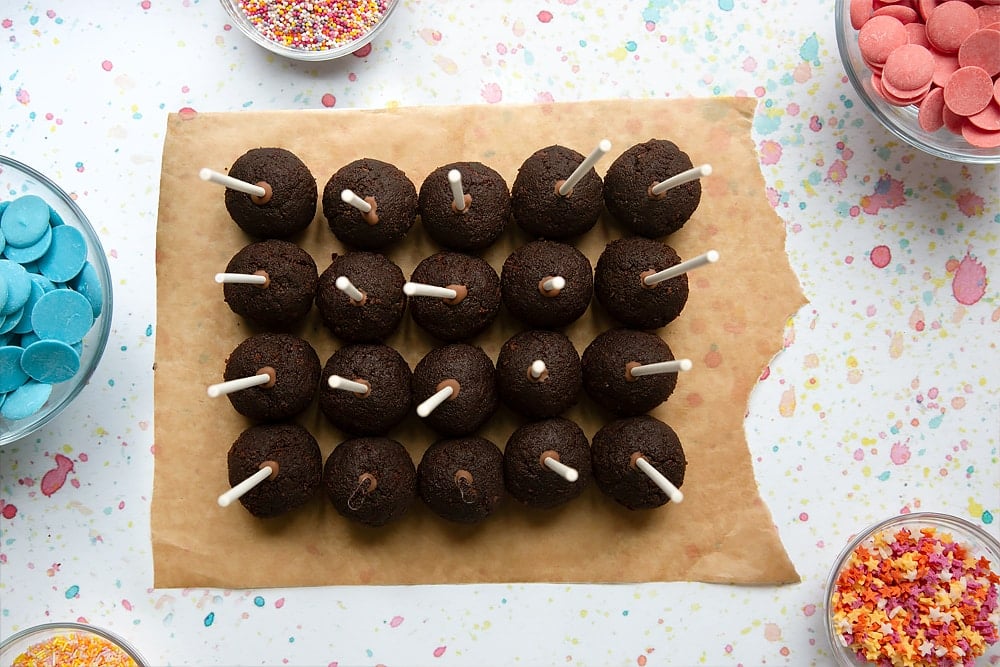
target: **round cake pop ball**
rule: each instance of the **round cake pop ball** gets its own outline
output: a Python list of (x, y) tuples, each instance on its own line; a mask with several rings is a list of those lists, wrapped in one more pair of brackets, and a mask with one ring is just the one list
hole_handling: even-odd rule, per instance
[(227, 187), (225, 194), (225, 205), (231, 217), (244, 232), (255, 238), (287, 238), (306, 229), (315, 217), (318, 194), (316, 181), (309, 169), (294, 153), (281, 148), (255, 148), (242, 155), (234, 162), (229, 171), (229, 177), (270, 190), (270, 196), (262, 197)]
[(406, 279), (398, 266), (382, 254), (358, 251), (334, 256), (331, 263), (320, 276), (315, 302), (324, 325), (339, 339), (348, 342), (374, 342), (381, 341), (396, 331), (404, 315), (408, 299), (402, 290)]
[(674, 490), (679, 490), (684, 480), (687, 463), (683, 448), (677, 434), (665, 423), (647, 415), (643, 415), (614, 421), (604, 426), (595, 435), (591, 447), (593, 479), (602, 492), (630, 510), (650, 509), (662, 506), (672, 499), (655, 478), (658, 473)]
[[(498, 355), (496, 371), (497, 389), (501, 400), (513, 410), (527, 417), (536, 419), (557, 416), (577, 403), (582, 385), (582, 369), (580, 357), (573, 344), (567, 337), (557, 332), (532, 330), (516, 334), (504, 343)], [(541, 364), (541, 371), (535, 374), (536, 364)]]
[(468, 339), (483, 331), (495, 320), (501, 305), (500, 280), (495, 270), (484, 259), (459, 253), (444, 251), (423, 259), (413, 271), (410, 282), (452, 291), (433, 296), (414, 296), (410, 301), (410, 310), (414, 321), (423, 329), (440, 340), (450, 342)]
[(599, 405), (613, 413), (623, 416), (637, 415), (650, 411), (668, 399), (677, 386), (677, 371), (683, 370), (679, 364), (675, 372), (656, 372), (646, 376), (633, 374), (632, 368), (676, 360), (668, 344), (653, 333), (623, 329), (614, 329), (602, 333), (589, 344), (582, 356), (583, 386), (588, 395)]
[(417, 490), (420, 497), (435, 514), (449, 521), (470, 524), (482, 521), (489, 517), (501, 503), (505, 494), (503, 479), (503, 455), (497, 446), (490, 441), (482, 438), (470, 437), (437, 441), (426, 450), (417, 469)]
[[(411, 385), (412, 373), (406, 361), (396, 350), (382, 344), (355, 344), (341, 347), (328, 360), (323, 369), (319, 392), (319, 406), (321, 411), (332, 424), (345, 432), (357, 435), (382, 435), (402, 421), (409, 412), (412, 402)], [(339, 378), (331, 384), (330, 379)]]
[(564, 146), (554, 145), (536, 151), (522, 163), (511, 189), (511, 203), (513, 218), (526, 233), (551, 239), (565, 239), (583, 234), (594, 227), (603, 209), (603, 182), (594, 169), (590, 168), (573, 187), (569, 195), (561, 195), (558, 189), (586, 158), (581, 154)]
[[(251, 478), (256, 478), (256, 484), (239, 497), (240, 502), (249, 513), (258, 518), (277, 517), (302, 506), (314, 498), (322, 483), (323, 460), (318, 443), (309, 431), (298, 424), (277, 423), (252, 426), (242, 432), (230, 448), (227, 457), (229, 483), (233, 488)], [(260, 472), (266, 467), (271, 468), (271, 473), (265, 476)]]
[(569, 325), (581, 317), (590, 305), (593, 294), (593, 268), (586, 256), (569, 244), (543, 240), (537, 240), (520, 247), (507, 257), (501, 270), (501, 292), (504, 305), (513, 316), (532, 327), (558, 329)]
[(559, 506), (579, 496), (590, 482), (591, 474), (591, 456), (589, 442), (580, 427), (572, 421), (561, 418), (554, 418), (525, 424), (515, 430), (508, 440), (504, 449), (504, 481), (508, 493), (517, 500), (532, 507), (551, 508)]
[(645, 285), (645, 279), (659, 272), (681, 264), (681, 259), (670, 246), (654, 240), (637, 237), (616, 240), (608, 244), (598, 260), (595, 272), (595, 293), (598, 300), (611, 316), (625, 325), (640, 329), (653, 329), (662, 327), (678, 317), (686, 305), (689, 290), (687, 273), (683, 273), (650, 285)]
[(261, 375), (261, 369), (273, 369), (273, 384), (264, 383), (226, 394), (236, 411), (251, 419), (263, 421), (279, 421), (296, 415), (309, 406), (317, 392), (321, 371), (320, 361), (313, 347), (302, 338), (285, 333), (262, 333), (247, 338), (233, 350), (226, 362), (224, 380), (229, 381)]
[[(338, 240), (349, 246), (363, 250), (378, 250), (402, 239), (414, 224), (418, 208), (416, 188), (405, 173), (389, 163), (369, 158), (364, 158), (345, 165), (332, 176), (324, 188), (322, 205), (329, 227)], [(345, 189), (355, 196), (347, 201), (343, 200)], [(354, 197), (360, 200), (364, 205), (354, 201)]]
[(430, 173), (421, 185), (418, 199), (421, 223), (435, 242), (451, 250), (467, 252), (487, 248), (501, 236), (510, 217), (510, 191), (503, 177), (493, 169), (479, 162), (456, 162), (441, 166)]
[(416, 496), (416, 469), (412, 459), (403, 445), (389, 438), (367, 437), (346, 440), (335, 447), (325, 463), (323, 480), (327, 496), (337, 511), (343, 516), (366, 526), (379, 527), (399, 519), (408, 511)]
[(232, 276), (243, 276), (249, 280), (227, 278), (222, 289), (225, 301), (234, 313), (259, 324), (276, 328), (286, 328), (297, 323), (311, 310), (318, 286), (318, 274), (316, 265), (310, 254), (295, 244), (284, 240), (270, 239), (247, 245), (235, 254), (226, 266), (226, 274)]
[(414, 368), (412, 381), (413, 399), (418, 405), (447, 388), (451, 387), (451, 392), (430, 408), (423, 419), (432, 428), (445, 435), (454, 436), (470, 434), (486, 423), (496, 410), (498, 399), (495, 383), (495, 371), (493, 363), (481, 348), (461, 343), (457, 343), (431, 349)]

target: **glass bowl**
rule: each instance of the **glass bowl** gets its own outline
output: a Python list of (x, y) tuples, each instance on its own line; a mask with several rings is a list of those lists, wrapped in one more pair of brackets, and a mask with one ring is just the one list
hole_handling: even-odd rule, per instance
[[(933, 529), (935, 538), (942, 539), (949, 534), (953, 542), (966, 548), (968, 556), (964, 563), (976, 562), (980, 571), (988, 570), (996, 580), (984, 588), (993, 588), (993, 605), (996, 606), (996, 595), (1000, 590), (1000, 542), (981, 528), (969, 522), (949, 515), (927, 512), (902, 515), (886, 519), (867, 528), (855, 536), (839, 555), (831, 571), (826, 587), (827, 620), (826, 630), (837, 664), (846, 667), (851, 667), (881, 663), (866, 661), (850, 647), (841, 632), (851, 626), (847, 619), (837, 619), (836, 602), (845, 602), (838, 583), (842, 578), (842, 573), (848, 570), (856, 550), (867, 549), (869, 563), (883, 563), (883, 558), (876, 543), (883, 545), (882, 539), (887, 536), (898, 536), (901, 529), (907, 529), (914, 540), (920, 539), (922, 530)], [(844, 585), (848, 590), (859, 591), (864, 609), (878, 606), (879, 595), (866, 599), (861, 591), (874, 590), (867, 584), (867, 577), (861, 576), (856, 567), (848, 574), (843, 574)], [(930, 646), (925, 649), (930, 653), (923, 664), (943, 667), (952, 663), (933, 654)], [(911, 575), (916, 582), (926, 584), (929, 590), (936, 585), (928, 574)], [(1000, 641), (986, 648), (986, 656), (1000, 655)], [(895, 612), (886, 605), (882, 605), (882, 612), (901, 617), (899, 623), (905, 622), (906, 614)], [(901, 553), (895, 556), (895, 564), (907, 566), (904, 560), (916, 555), (905, 556)], [(995, 630), (997, 621), (1000, 617), (1000, 609), (994, 609), (990, 620)], [(877, 577), (885, 582), (889, 591), (897, 582), (889, 581), (891, 574)], [(867, 616), (875, 622), (883, 622), (878, 611), (871, 611)], [(916, 573), (926, 572), (922, 565), (912, 569)], [(935, 600), (942, 609), (944, 605), (940, 598)], [(847, 581), (853, 576), (855, 580), (852, 587)], [(957, 582), (968, 578), (960, 577), (953, 580)], [(912, 550), (899, 548), (903, 552)], [(928, 617), (921, 616), (921, 622)]]
[(101, 309), (80, 347), (80, 368), (71, 379), (53, 384), (51, 393), (39, 410), (22, 419), (7, 419), (0, 413), (0, 446), (25, 437), (51, 421), (71, 403), (87, 383), (103, 354), (110, 334), (112, 314), (112, 287), (109, 266), (99, 238), (83, 212), (68, 194), (47, 177), (30, 167), (0, 154), (0, 205), (28, 194), (40, 196), (64, 224), (75, 228), (83, 234), (87, 244), (87, 259), (100, 286), (103, 302)]
[[(76, 656), (78, 661), (70, 663), (67, 656), (62, 657), (67, 661), (60, 661), (58, 654), (47, 656), (48, 661), (27, 664), (99, 664), (111, 667), (146, 667), (147, 663), (129, 643), (112, 633), (97, 627), (78, 623), (67, 622), (44, 624), (32, 627), (19, 632), (0, 642), (0, 667), (11, 667), (19, 657), (30, 651), (53, 650), (58, 651), (59, 644), (79, 642), (79, 649), (85, 652), (83, 656)], [(88, 662), (84, 661), (91, 651), (95, 653), (104, 650), (105, 661), (99, 662), (93, 658)]]
[(981, 148), (970, 145), (961, 135), (952, 132), (944, 127), (934, 132), (928, 132), (919, 125), (917, 118), (917, 107), (912, 105), (903, 107), (890, 104), (876, 92), (872, 80), (872, 73), (864, 61), (858, 43), (858, 32), (852, 25), (850, 18), (850, 0), (835, 0), (835, 22), (838, 47), (843, 66), (854, 89), (864, 104), (880, 123), (895, 136), (906, 143), (931, 155), (958, 162), (980, 164), (1000, 164), (1000, 147), (990, 148)]
[[(238, 29), (255, 43), (274, 53), (288, 58), (306, 61), (320, 61), (336, 59), (355, 52), (373, 40), (384, 27), (398, 4), (398, 0), (348, 0), (352, 3), (377, 5), (377, 9), (366, 20), (357, 20), (350, 40), (330, 39), (324, 45), (314, 44), (291, 45), (283, 39), (282, 31), (269, 28), (268, 15), (284, 9), (293, 9), (297, 5), (311, 5), (318, 8), (331, 4), (344, 4), (330, 0), (315, 0), (308, 2), (301, 0), (220, 0), (223, 6)], [(315, 15), (310, 11), (306, 17)]]

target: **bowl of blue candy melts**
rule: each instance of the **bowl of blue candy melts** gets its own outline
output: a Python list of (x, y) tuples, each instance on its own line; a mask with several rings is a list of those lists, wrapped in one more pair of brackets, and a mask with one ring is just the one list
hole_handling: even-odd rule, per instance
[(111, 278), (108, 263), (99, 239), (86, 216), (73, 199), (49, 178), (27, 165), (0, 154), (0, 446), (25, 438), (56, 418), (86, 386), (105, 350), (111, 327), (112, 299)]

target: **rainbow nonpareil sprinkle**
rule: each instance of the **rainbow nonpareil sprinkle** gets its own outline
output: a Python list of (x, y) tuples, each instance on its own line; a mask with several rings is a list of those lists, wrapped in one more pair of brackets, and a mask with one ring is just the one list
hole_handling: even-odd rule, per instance
[(268, 40), (290, 48), (311, 51), (322, 51), (341, 47), (363, 37), (380, 22), (387, 10), (389, 0), (239, 0), (240, 7), (257, 30)]
[(59, 635), (33, 645), (14, 659), (11, 667), (51, 667), (55, 665), (62, 667), (138, 667), (137, 663), (123, 650), (108, 640), (101, 637), (72, 633), (64, 635)]
[(998, 641), (1000, 578), (986, 558), (973, 555), (967, 546), (954, 540), (950, 534), (927, 527), (916, 532), (903, 528), (878, 532), (854, 550), (838, 574), (830, 603), (834, 626), (843, 643), (861, 659), (883, 667), (939, 667), (972, 666), (988, 647)]

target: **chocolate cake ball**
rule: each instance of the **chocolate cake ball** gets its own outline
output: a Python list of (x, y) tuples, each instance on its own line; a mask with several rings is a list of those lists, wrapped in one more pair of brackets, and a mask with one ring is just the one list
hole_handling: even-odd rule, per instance
[[(417, 214), (417, 195), (415, 187), (403, 171), (391, 164), (371, 158), (362, 158), (342, 167), (330, 178), (324, 189), (322, 201), (323, 211), (331, 230), (338, 240), (351, 247), (366, 250), (378, 250), (402, 239), (413, 225)], [(344, 189), (349, 189), (373, 207), (369, 213), (363, 213), (341, 199)]]
[(228, 188), (225, 191), (225, 206), (231, 217), (244, 232), (256, 238), (286, 238), (305, 229), (315, 217), (318, 193), (316, 181), (309, 169), (294, 153), (282, 148), (254, 148), (241, 156), (231, 165), (228, 175), (239, 180), (263, 187), (266, 192), (262, 198)]
[(223, 284), (224, 299), (234, 313), (259, 324), (271, 327), (287, 327), (302, 319), (311, 309), (318, 285), (317, 266), (309, 253), (293, 243), (284, 240), (270, 239), (245, 246), (232, 257), (226, 267), (226, 273), (262, 275), (267, 281), (262, 285), (230, 283)]
[(413, 402), (419, 405), (446, 386), (451, 386), (454, 393), (424, 418), (425, 423), (440, 433), (450, 436), (458, 436), (470, 434), (486, 423), (495, 411), (498, 403), (494, 377), (495, 373), (493, 362), (481, 348), (461, 343), (456, 343), (432, 349), (418, 363), (413, 372), (412, 385)]
[(693, 180), (669, 189), (660, 195), (651, 194), (650, 187), (671, 177), (694, 168), (688, 155), (669, 140), (651, 139), (631, 147), (614, 160), (604, 177), (604, 199), (609, 212), (623, 225), (636, 234), (651, 238), (659, 238), (676, 232), (684, 225), (698, 207), (702, 190), (700, 180)]
[(480, 258), (455, 252), (443, 251), (423, 259), (414, 270), (411, 276), (411, 282), (450, 288), (458, 292), (457, 298), (448, 300), (438, 297), (414, 296), (410, 301), (410, 309), (413, 320), (423, 329), (440, 340), (450, 342), (469, 339), (485, 329), (496, 319), (501, 303), (499, 276), (489, 263)]
[(247, 338), (232, 351), (225, 365), (224, 380), (228, 381), (267, 373), (273, 377), (271, 382), (226, 394), (237, 412), (251, 419), (261, 421), (275, 421), (287, 419), (299, 413), (309, 406), (316, 394), (321, 370), (319, 358), (312, 346), (304, 339), (286, 333), (262, 333)]
[(676, 433), (666, 423), (647, 415), (643, 415), (614, 421), (606, 425), (595, 434), (591, 449), (593, 479), (602, 492), (631, 510), (656, 508), (667, 503), (670, 498), (634, 463), (640, 455), (679, 489), (683, 483), (687, 463), (681, 443)]
[[(571, 245), (547, 240), (536, 240), (515, 250), (505, 261), (501, 273), (501, 291), (503, 303), (512, 315), (532, 327), (556, 329), (567, 326), (578, 319), (589, 307), (593, 293), (593, 268), (585, 255)], [(547, 289), (546, 281), (558, 277), (565, 279), (565, 286), (560, 289)]]
[[(331, 423), (339, 429), (355, 435), (382, 435), (404, 419), (411, 407), (411, 370), (404, 358), (393, 348), (380, 344), (355, 344), (340, 348), (329, 358), (323, 369), (319, 386), (319, 408)], [(368, 386), (367, 393), (361, 394), (349, 390), (330, 388), (329, 378), (335, 375)]]
[(416, 471), (413, 461), (403, 445), (392, 439), (381, 437), (366, 437), (346, 440), (334, 448), (323, 469), (323, 482), (327, 495), (338, 513), (361, 524), (373, 527), (382, 526), (403, 516), (416, 496)]
[(584, 389), (595, 402), (609, 411), (622, 416), (630, 416), (645, 413), (663, 403), (673, 392), (677, 383), (677, 373), (670, 373), (633, 377), (629, 371), (630, 367), (675, 360), (671, 349), (660, 337), (652, 333), (625, 329), (613, 329), (600, 334), (585, 349), (582, 358)]
[(580, 235), (594, 227), (603, 209), (603, 186), (601, 178), (592, 167), (567, 196), (559, 195), (558, 188), (586, 158), (575, 150), (563, 146), (555, 145), (538, 150), (522, 163), (511, 189), (511, 203), (514, 220), (526, 232), (534, 236), (552, 239), (563, 239)]
[(639, 329), (651, 329), (663, 327), (678, 317), (687, 302), (689, 291), (687, 274), (684, 273), (651, 286), (646, 286), (643, 282), (644, 277), (680, 263), (681, 259), (671, 247), (658, 241), (638, 237), (615, 240), (609, 243), (599, 257), (595, 271), (594, 288), (598, 300), (611, 316), (627, 326)]
[[(498, 172), (479, 162), (456, 162), (439, 167), (429, 174), (421, 186), (418, 199), (421, 221), (431, 238), (440, 245), (455, 251), (471, 251), (484, 249), (492, 244), (503, 232), (510, 216), (510, 192), (505, 180)], [(448, 174), (453, 168), (460, 173), (462, 187), (465, 194), (465, 209), (460, 211), (455, 207)]]
[(239, 498), (239, 502), (256, 518), (273, 518), (303, 505), (315, 495), (322, 481), (322, 456), (318, 443), (308, 430), (298, 424), (288, 423), (277, 423), (251, 426), (240, 434), (229, 450), (227, 457), (229, 485), (235, 486), (255, 474), (263, 467), (269, 465), (273, 473)]
[(483, 520), (493, 513), (504, 497), (503, 472), (503, 455), (495, 444), (483, 438), (469, 437), (436, 441), (425, 451), (417, 470), (417, 484), (418, 494), (434, 513), (450, 521), (472, 524)]
[[(516, 334), (504, 343), (499, 353), (496, 368), (497, 390), (502, 401), (513, 410), (527, 417), (536, 419), (556, 416), (577, 403), (582, 384), (582, 369), (580, 357), (573, 344), (566, 336), (557, 332), (537, 330), (530, 330)], [(543, 361), (544, 369), (536, 378), (531, 366), (538, 360)]]
[[(541, 421), (525, 424), (515, 430), (506, 443), (503, 460), (505, 488), (511, 496), (530, 506), (540, 508), (553, 508), (579, 496), (591, 479), (591, 455), (588, 440), (578, 425), (561, 417)], [(545, 458), (552, 458), (576, 471), (578, 476), (572, 483), (548, 467), (545, 462)]]
[[(323, 322), (337, 338), (349, 342), (371, 342), (383, 340), (395, 331), (403, 318), (408, 298), (403, 292), (405, 279), (401, 269), (384, 255), (376, 253), (357, 251), (340, 255), (334, 254), (331, 263), (320, 276), (316, 293), (316, 304)], [(364, 296), (360, 301), (356, 301), (336, 286), (337, 280), (343, 276)]]

